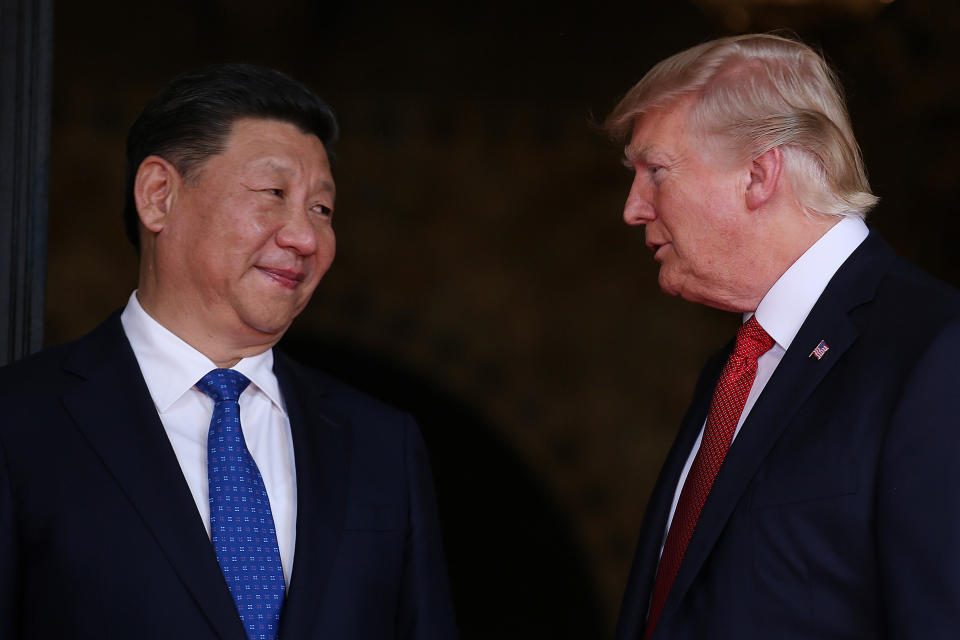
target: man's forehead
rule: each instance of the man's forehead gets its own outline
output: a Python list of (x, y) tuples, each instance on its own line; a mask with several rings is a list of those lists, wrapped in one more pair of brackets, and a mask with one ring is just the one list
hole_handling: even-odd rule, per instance
[(314, 132), (306, 131), (294, 122), (283, 119), (251, 116), (241, 116), (232, 121), (228, 130), (225, 144), (227, 148), (237, 145), (260, 145), (270, 142), (278, 142), (296, 140), (309, 141), (323, 149), (324, 156), (326, 156), (326, 145)]
[(685, 98), (640, 114), (634, 120), (629, 141), (624, 148), (625, 159), (632, 162), (642, 162), (654, 158), (659, 162), (676, 160), (697, 148), (705, 141), (704, 132), (691, 121), (691, 110), (695, 102), (690, 98)]
[[(297, 125), (280, 120), (246, 118), (235, 121), (225, 152), (233, 155), (250, 170), (287, 178), (318, 173), (316, 188), (333, 191), (334, 185), (324, 143), (312, 133), (303, 132)], [(314, 158), (320, 163), (313, 167)]]

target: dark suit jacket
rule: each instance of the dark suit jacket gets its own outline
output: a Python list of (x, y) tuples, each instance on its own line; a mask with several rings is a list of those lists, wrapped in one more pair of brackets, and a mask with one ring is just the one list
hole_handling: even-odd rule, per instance
[[(92, 333), (72, 344), (49, 349), (0, 371), (0, 610), (0, 638), (201, 639), (245, 640), (246, 636), (203, 525), (116, 313)], [(430, 473), (419, 431), (409, 417), (278, 354), (274, 368), (288, 408), (295, 451), (298, 508), (294, 567), (281, 616), (280, 639), (385, 639), (446, 640), (456, 637)]]
[[(837, 272), (803, 324), (732, 445), (708, 497), (653, 637), (659, 640), (708, 639), (956, 638), (960, 632), (960, 415), (960, 300), (957, 293), (898, 258), (873, 232)], [(649, 501), (618, 624), (617, 640), (639, 640), (642, 636), (666, 520), (680, 472), (704, 422), (712, 391), (732, 344), (708, 362), (697, 385), (694, 398)], [(820, 361), (809, 354), (822, 339), (830, 348)]]

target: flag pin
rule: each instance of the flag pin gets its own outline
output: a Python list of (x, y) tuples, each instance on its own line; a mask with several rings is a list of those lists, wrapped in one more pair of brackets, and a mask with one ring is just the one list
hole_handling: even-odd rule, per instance
[(821, 340), (817, 346), (813, 350), (808, 357), (816, 357), (817, 360), (821, 359), (826, 353), (829, 348), (825, 341)]

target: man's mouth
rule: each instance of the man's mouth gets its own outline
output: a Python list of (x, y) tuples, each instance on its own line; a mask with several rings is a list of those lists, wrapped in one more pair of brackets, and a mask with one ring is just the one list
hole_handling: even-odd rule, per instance
[(278, 284), (289, 289), (294, 289), (305, 279), (306, 275), (304, 272), (298, 270), (266, 267), (256, 267), (264, 274)]
[(648, 241), (646, 244), (649, 249), (654, 253), (654, 259), (657, 260), (661, 250), (669, 244), (668, 242), (656, 242)]

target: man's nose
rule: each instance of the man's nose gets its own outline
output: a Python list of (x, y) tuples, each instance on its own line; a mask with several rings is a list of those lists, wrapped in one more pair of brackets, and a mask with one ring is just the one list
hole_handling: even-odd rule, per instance
[(279, 246), (292, 249), (301, 255), (310, 255), (316, 252), (318, 244), (317, 231), (311, 218), (311, 213), (303, 206), (291, 206), (284, 220), (283, 224), (277, 232), (277, 242)]
[(655, 210), (651, 203), (652, 187), (647, 176), (638, 173), (635, 177), (624, 206), (623, 217), (625, 223), (631, 226), (643, 225), (655, 219)]

